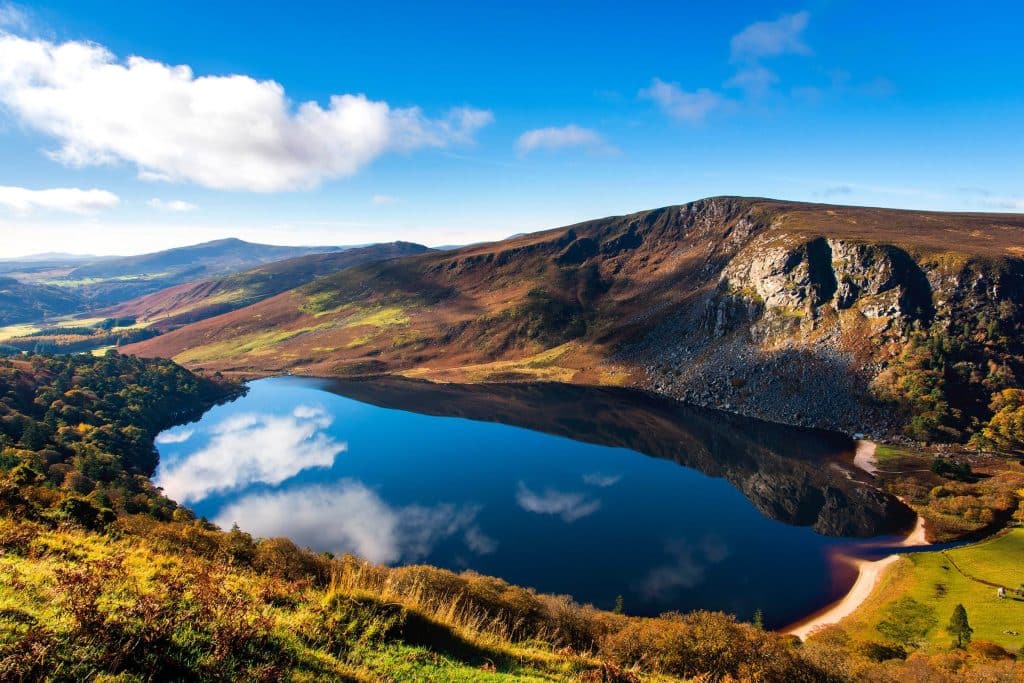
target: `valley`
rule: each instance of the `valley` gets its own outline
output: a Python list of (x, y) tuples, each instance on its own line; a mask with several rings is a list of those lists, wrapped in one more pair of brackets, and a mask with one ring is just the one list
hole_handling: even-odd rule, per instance
[[(442, 251), (402, 242), (304, 254), (249, 267), (218, 261), (228, 272), (167, 286), (115, 304), (31, 316), (0, 331), (8, 399), (3, 413), (1, 571), (36, 596), (23, 605), (11, 591), (0, 595), (0, 672), (32, 673), (16, 652), (35, 641), (46, 666), (119, 657), (136, 638), (164, 640), (155, 660), (232, 677), (261, 666), (303, 677), (445, 676), (486, 680), (673, 680), (706, 672), (774, 681), (898, 675), (911, 665), (933, 672), (945, 665), (945, 612), (966, 605), (979, 642), (956, 656), (962, 671), (1016, 676), (1018, 600), (993, 597), (997, 585), (1015, 592), (1017, 533), (1024, 505), (1023, 433), (1013, 425), (1021, 405), (1024, 219), (1017, 215), (925, 213), (722, 197)], [(106, 283), (135, 278), (136, 260), (80, 274)], [(793, 640), (778, 632), (815, 613), (831, 614)], [(215, 649), (232, 621), (249, 624), (225, 651)], [(200, 401), (167, 417), (165, 403), (191, 393)], [(233, 601), (236, 616), (217, 616), (205, 602)], [(99, 622), (117, 626), (103, 643), (87, 636)], [(200, 623), (198, 639), (180, 645), (183, 623)], [(140, 569), (154, 556), (175, 568), (153, 573)], [(123, 600), (147, 606), (148, 615), (120, 611)], [(63, 286), (80, 297), (90, 284), (70, 280)], [(245, 651), (256, 638), (265, 644), (262, 656)], [(116, 390), (110, 377), (136, 378)], [(868, 458), (856, 444), (877, 444)]]

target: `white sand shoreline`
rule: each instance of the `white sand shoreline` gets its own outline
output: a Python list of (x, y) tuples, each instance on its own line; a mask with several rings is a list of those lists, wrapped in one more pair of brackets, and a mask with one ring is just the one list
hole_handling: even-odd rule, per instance
[[(835, 624), (853, 613), (871, 594), (886, 569), (901, 557), (897, 552), (878, 560), (872, 561), (857, 558), (847, 557), (840, 559), (856, 568), (858, 572), (857, 578), (846, 595), (836, 602), (784, 629), (783, 633), (796, 636), (803, 640), (814, 631), (825, 626)], [(877, 463), (875, 456), (876, 443), (865, 440), (858, 440), (854, 460), (855, 465), (873, 476), (878, 472)], [(914, 547), (928, 545), (923, 517), (918, 516), (915, 528), (895, 547)]]

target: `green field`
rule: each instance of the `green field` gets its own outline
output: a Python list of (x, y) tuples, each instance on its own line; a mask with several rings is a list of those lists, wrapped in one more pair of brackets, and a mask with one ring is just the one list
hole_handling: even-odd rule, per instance
[[(963, 604), (967, 611), (974, 641), (991, 641), (1017, 654), (1024, 648), (1024, 599), (1014, 591), (1024, 580), (1024, 529), (1016, 528), (989, 540), (947, 551), (909, 554), (893, 567), (864, 606), (842, 624), (857, 639), (878, 641), (883, 639), (876, 626), (890, 614), (893, 604), (901, 598), (909, 597), (930, 609), (936, 623), (924, 635), (921, 649), (934, 653), (948, 650), (953, 640), (945, 628), (956, 605)], [(981, 581), (1004, 585), (1007, 589), (1007, 598), (998, 599), (996, 588)]]

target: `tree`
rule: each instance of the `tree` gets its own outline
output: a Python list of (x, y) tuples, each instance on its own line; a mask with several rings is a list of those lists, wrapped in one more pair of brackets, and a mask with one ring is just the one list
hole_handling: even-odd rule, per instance
[(932, 608), (906, 596), (894, 602), (886, 609), (886, 618), (876, 626), (877, 631), (891, 641), (907, 648), (917, 647), (929, 630), (937, 624), (937, 619)]
[(966, 610), (962, 604), (959, 604), (955, 607), (946, 631), (957, 638), (957, 647), (962, 648), (965, 644), (970, 642), (973, 633), (973, 629), (969, 624)]

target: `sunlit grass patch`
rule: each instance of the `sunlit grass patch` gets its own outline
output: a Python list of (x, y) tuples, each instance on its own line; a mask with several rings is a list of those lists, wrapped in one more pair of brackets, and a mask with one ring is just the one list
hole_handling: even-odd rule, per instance
[(345, 320), (344, 328), (352, 328), (362, 326), (383, 327), (406, 324), (410, 320), (403, 307), (397, 306), (385, 306), (356, 312), (354, 315)]
[(330, 323), (290, 330), (273, 331), (242, 336), (231, 340), (206, 344), (189, 349), (174, 357), (178, 363), (190, 363), (229, 359), (248, 354), (257, 355), (273, 352), (273, 347), (303, 334), (330, 327)]
[(860, 641), (882, 641), (885, 637), (876, 629), (899, 599), (911, 598), (927, 608), (934, 617), (934, 625), (923, 636), (922, 649), (933, 653), (948, 650), (953, 637), (944, 630), (956, 605), (961, 603), (966, 609), (975, 640), (991, 641), (1015, 653), (1024, 645), (1024, 600), (1017, 599), (1010, 590), (1006, 599), (998, 599), (996, 588), (974, 579), (1006, 584), (1008, 588), (1016, 588), (1024, 579), (1024, 529), (1013, 529), (1005, 534), (983, 542), (948, 551), (908, 554), (888, 571), (869, 600), (841, 625)]

